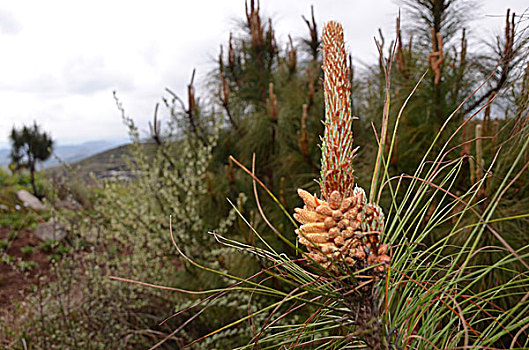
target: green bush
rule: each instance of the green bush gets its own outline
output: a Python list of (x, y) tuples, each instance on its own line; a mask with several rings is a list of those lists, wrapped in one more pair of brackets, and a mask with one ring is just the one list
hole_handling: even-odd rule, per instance
[[(28, 228), (32, 230), (36, 229), (40, 221), (40, 217), (36, 214), (28, 212), (22, 210), (19, 212), (12, 212), (4, 214), (0, 217), (0, 227), (10, 228), (14, 230), (20, 230), (24, 228)], [(49, 215), (43, 215), (43, 218), (47, 218)]]
[(20, 252), (25, 255), (31, 255), (35, 251), (35, 247), (31, 246), (25, 246), (21, 248), (20, 247)]
[(26, 261), (20, 260), (18, 263), (17, 267), (22, 271), (25, 271), (34, 269), (38, 267), (38, 265), (34, 262), (30, 261)]
[(12, 256), (6, 254), (2, 254), (1, 258), (0, 258), (2, 263), (8, 265), (10, 265), (14, 263), (16, 259)]
[[(135, 176), (125, 183), (109, 179), (101, 183), (102, 187), (89, 210), (81, 212), (60, 212), (60, 221), (66, 223), (72, 232), (69, 236), (70, 246), (54, 241), (41, 242), (38, 248), (49, 254), (53, 272), (51, 281), (41, 282), (36, 295), (29, 301), (38, 312), (32, 315), (33, 322), (43, 325), (27, 331), (25, 337), (27, 344), (45, 344), (56, 346), (115, 348), (144, 347), (155, 339), (161, 340), (170, 332), (170, 328), (185, 321), (185, 315), (174, 318), (162, 327), (157, 325), (172, 310), (189, 305), (197, 299), (193, 296), (168, 295), (160, 290), (136, 286), (125, 286), (120, 282), (110, 280), (109, 275), (118, 276), (166, 286), (184, 286), (189, 289), (222, 286), (226, 281), (198, 269), (180, 258), (175, 250), (167, 249), (171, 244), (169, 220), (172, 216), (174, 238), (187, 254), (200, 261), (229, 269), (239, 265), (240, 261), (248, 261), (242, 268), (247, 273), (257, 268), (256, 262), (246, 257), (230, 262), (231, 248), (215, 248), (215, 237), (207, 232), (228, 233), (234, 225), (242, 224), (237, 220), (236, 210), (226, 210), (227, 218), (208, 215), (212, 194), (208, 186), (209, 169), (217, 135), (215, 126), (205, 137), (206, 145), (190, 136), (176, 137), (177, 129), (168, 129), (162, 143), (151, 148), (152, 154), (145, 153), (145, 147), (138, 141), (136, 128), (131, 119), (124, 118), (130, 130), (133, 142), (128, 163)], [(183, 339), (187, 342), (220, 325), (221, 321), (244, 313), (247, 307), (233, 301), (228, 303), (222, 301), (212, 305), (210, 311), (197, 320), (202, 326), (190, 332), (180, 340), (172, 340), (169, 344), (179, 344)], [(232, 199), (237, 210), (244, 212), (245, 196), (237, 196)], [(42, 300), (52, 300), (44, 305)], [(94, 235), (100, 239), (94, 242)], [(106, 334), (113, 334), (112, 340)]]
[(3, 239), (5, 240), (0, 240), (0, 250), (7, 250), (7, 247), (8, 249), (10, 243), (9, 240)]

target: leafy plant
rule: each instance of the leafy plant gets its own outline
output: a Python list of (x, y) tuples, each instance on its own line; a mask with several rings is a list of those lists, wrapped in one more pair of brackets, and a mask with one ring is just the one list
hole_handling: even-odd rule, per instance
[(49, 253), (48, 258), (51, 262), (59, 261), (62, 257), (66, 256), (71, 250), (66, 246), (60, 242), (53, 240), (47, 239), (44, 241), (39, 243), (39, 248), (44, 252)]
[(11, 240), (15, 240), (18, 236), (18, 231), (10, 231), (7, 236), (8, 239)]
[(14, 257), (7, 254), (2, 254), (1, 258), (0, 258), (2, 263), (8, 265), (10, 265), (14, 263), (15, 262), (15, 258)]
[(38, 243), (39, 248), (44, 252), (48, 253), (54, 251), (55, 248), (59, 246), (60, 242), (54, 240), (48, 239)]
[(27, 227), (32, 228), (39, 224), (39, 216), (32, 213), (28, 213), (24, 211), (19, 212), (9, 213), (3, 214), (0, 218), (0, 227), (5, 227), (14, 230), (9, 233), (9, 235), (13, 235), (14, 238), (19, 232), (15, 230), (20, 230)]
[(27, 245), (29, 246), (20, 247), (20, 252), (25, 255), (30, 255), (35, 251), (35, 247)]
[(20, 270), (23, 271), (31, 270), (37, 268), (38, 266), (35, 262), (31, 261), (28, 261), (20, 260), (17, 265)]
[(4, 240), (0, 240), (0, 250), (7, 250), (8, 246), (9, 248), (10, 242), (10, 241), (5, 239)]

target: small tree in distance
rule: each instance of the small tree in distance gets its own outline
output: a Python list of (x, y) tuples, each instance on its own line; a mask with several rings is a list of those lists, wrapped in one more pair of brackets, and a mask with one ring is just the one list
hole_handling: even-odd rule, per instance
[(36, 165), (38, 161), (44, 161), (48, 159), (52, 153), (53, 141), (47, 133), (41, 131), (36, 122), (31, 127), (24, 126), (18, 131), (14, 126), (11, 132), (10, 139), (12, 143), (12, 148), (10, 156), (15, 169), (18, 170), (26, 168), (30, 171), (32, 189), (35, 196), (39, 197), (35, 183), (35, 177)]

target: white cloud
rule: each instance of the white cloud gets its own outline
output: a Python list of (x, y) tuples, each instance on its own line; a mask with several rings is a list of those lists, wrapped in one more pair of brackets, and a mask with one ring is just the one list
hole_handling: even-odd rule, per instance
[(0, 33), (11, 35), (19, 33), (21, 29), (21, 25), (10, 12), (3, 9), (0, 9)]
[[(197, 84), (214, 68), (220, 44), (226, 44), (230, 31), (235, 29), (236, 21), (244, 19), (244, 0), (202, 0), (110, 1), (96, 0), (84, 2), (62, 0), (32, 1), (4, 0), (0, 12), (0, 119), (0, 146), (5, 145), (11, 126), (37, 121), (61, 143), (74, 142), (105, 138), (122, 138), (127, 135), (112, 97), (112, 90), (117, 90), (129, 115), (136, 119), (143, 129), (147, 129), (147, 121), (151, 119), (155, 103), (159, 101), (166, 86), (183, 96), (193, 68), (197, 68)], [(334, 19), (344, 23), (346, 40), (356, 62), (376, 58), (376, 50), (372, 40), (380, 26), (391, 37), (398, 8), (391, 0), (370, 1), (332, 0), (261, 0), (262, 13), (272, 16), (279, 41), (285, 42), (289, 33), (295, 38), (307, 35), (307, 28), (300, 15), (310, 16), (310, 7), (313, 3), (320, 31), (324, 22)], [(502, 8), (509, 5), (521, 10), (524, 0), (502, 1)], [(503, 19), (487, 18), (501, 29)], [(495, 12), (498, 2), (487, 0), (485, 4), (493, 4)]]
[(91, 95), (99, 91), (117, 90), (124, 91), (131, 91), (134, 87), (133, 76), (119, 71), (119, 69), (113, 69), (106, 64), (105, 60), (102, 56), (90, 58), (80, 56), (70, 60), (65, 66), (62, 73), (65, 84), (64, 89), (72, 93)]

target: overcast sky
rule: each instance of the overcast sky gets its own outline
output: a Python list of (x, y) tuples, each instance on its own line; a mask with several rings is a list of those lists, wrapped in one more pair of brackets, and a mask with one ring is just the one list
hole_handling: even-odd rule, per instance
[[(197, 68), (196, 83), (214, 67), (220, 44), (226, 43), (230, 30), (236, 29), (236, 21), (244, 17), (244, 0), (101, 1), (15, 0), (1, 0), (0, 5), (0, 148), (8, 146), (8, 136), (11, 128), (36, 121), (60, 144), (73, 144), (93, 140), (107, 140), (125, 139), (127, 134), (112, 97), (112, 91), (116, 90), (128, 113), (146, 131), (148, 122), (152, 117), (154, 107), (167, 87), (183, 96), (193, 68)], [(398, 6), (391, 0), (364, 1), (356, 0), (261, 0), (262, 13), (273, 17), (278, 41), (283, 44), (289, 33), (295, 38), (306, 36), (307, 28), (300, 15), (310, 16), (310, 5), (314, 4), (317, 23), (321, 31), (322, 24), (332, 19), (344, 24), (347, 45), (356, 63), (377, 57), (373, 39), (380, 27), (389, 37), (394, 31), (394, 19), (398, 12)], [(476, 41), (500, 32), (504, 21), (505, 8), (509, 7), (521, 14), (527, 6), (527, 0), (484, 0), (470, 30)]]

